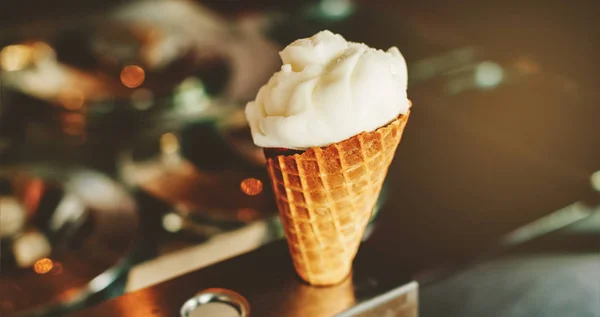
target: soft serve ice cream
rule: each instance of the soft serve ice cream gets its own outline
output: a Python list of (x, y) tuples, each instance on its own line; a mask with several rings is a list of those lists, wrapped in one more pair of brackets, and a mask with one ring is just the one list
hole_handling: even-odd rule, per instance
[(342, 141), (360, 133), (372, 131), (384, 126), (409, 110), (409, 101), (407, 97), (407, 70), (405, 60), (397, 48), (393, 47), (386, 51), (371, 48), (364, 44), (346, 41), (341, 35), (323, 30), (310, 38), (296, 40), (279, 53), (284, 64), (259, 91), (255, 100), (246, 105), (246, 114), (255, 144), (261, 147), (270, 148), (306, 149), (312, 147), (321, 147)]

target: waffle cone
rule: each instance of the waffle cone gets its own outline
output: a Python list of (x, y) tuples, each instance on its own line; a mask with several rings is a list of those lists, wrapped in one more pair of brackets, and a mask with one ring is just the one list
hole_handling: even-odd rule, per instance
[(353, 261), (379, 195), (390, 164), (393, 158), (409, 116), (408, 112), (389, 124), (372, 132), (364, 132), (348, 139), (323, 148), (314, 147), (303, 151), (294, 151), (282, 149), (265, 149), (268, 171), (271, 179), (282, 224), (296, 271), (301, 278), (313, 285), (333, 285), (341, 282), (350, 274)]

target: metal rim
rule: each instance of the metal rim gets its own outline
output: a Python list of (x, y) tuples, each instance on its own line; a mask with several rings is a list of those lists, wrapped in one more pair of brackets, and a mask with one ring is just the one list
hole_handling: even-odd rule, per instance
[(210, 303), (221, 303), (226, 304), (234, 308), (238, 312), (240, 317), (250, 317), (250, 306), (247, 300), (239, 294), (230, 290), (218, 288), (211, 288), (202, 291), (186, 301), (181, 308), (180, 313), (180, 317), (189, 317), (192, 311), (201, 306)]

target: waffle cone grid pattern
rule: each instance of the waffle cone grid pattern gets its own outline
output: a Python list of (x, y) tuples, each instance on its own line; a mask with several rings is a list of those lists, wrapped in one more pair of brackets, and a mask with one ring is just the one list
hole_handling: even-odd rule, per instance
[(364, 132), (348, 139), (323, 148), (311, 148), (299, 154), (287, 155), (267, 155), (267, 166), (273, 187), (281, 220), (295, 268), (299, 276), (312, 285), (332, 285), (341, 282), (350, 274), (353, 260), (360, 244), (363, 234), (379, 195), (390, 164), (393, 158), (409, 115), (402, 115), (391, 123), (373, 132)]

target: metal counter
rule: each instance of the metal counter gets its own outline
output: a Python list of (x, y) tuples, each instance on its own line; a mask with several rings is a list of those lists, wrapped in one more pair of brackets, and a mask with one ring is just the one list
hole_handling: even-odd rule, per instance
[(135, 317), (140, 316), (179, 316), (180, 310), (185, 302), (199, 291), (210, 288), (223, 288), (235, 291), (247, 299), (251, 310), (251, 316), (332, 316), (353, 308), (339, 316), (404, 316), (408, 317), (417, 316), (417, 284), (411, 281), (408, 273), (396, 261), (390, 260), (366, 247), (358, 255), (352, 277), (341, 284), (333, 287), (313, 287), (304, 283), (296, 276), (284, 241), (278, 241), (254, 251), (145, 289), (131, 293), (89, 309), (71, 315), (72, 317), (119, 316)]

